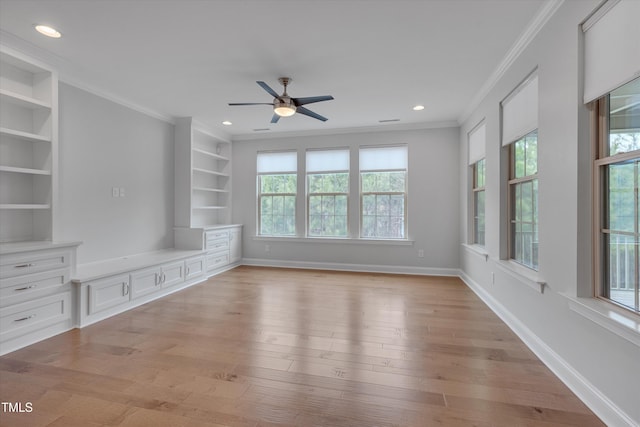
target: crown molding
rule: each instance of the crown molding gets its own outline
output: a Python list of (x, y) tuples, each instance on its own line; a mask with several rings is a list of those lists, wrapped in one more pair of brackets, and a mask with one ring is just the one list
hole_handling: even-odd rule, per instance
[(470, 117), (473, 112), (490, 92), (524, 51), (550, 19), (557, 11), (564, 2), (564, 0), (547, 0), (539, 10), (527, 27), (513, 45), (482, 87), (480, 89), (457, 120), (458, 125), (462, 125)]

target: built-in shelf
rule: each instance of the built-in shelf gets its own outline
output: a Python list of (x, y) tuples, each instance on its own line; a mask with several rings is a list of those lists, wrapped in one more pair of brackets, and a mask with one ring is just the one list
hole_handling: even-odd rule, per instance
[(192, 209), (201, 210), (212, 210), (227, 209), (227, 206), (197, 206)]
[(203, 149), (197, 148), (193, 148), (192, 150), (197, 153), (212, 157), (219, 160), (227, 161), (230, 159), (229, 158)]
[(52, 207), (48, 204), (0, 204), (0, 209), (5, 210), (46, 210)]
[(219, 172), (214, 170), (210, 170), (199, 168), (193, 168), (192, 170), (196, 172), (204, 173), (218, 176), (225, 177), (229, 177), (229, 175), (224, 173)]
[(15, 105), (19, 106), (23, 108), (34, 109), (51, 109), (51, 104), (37, 99), (4, 89), (0, 89), (0, 99), (3, 101), (9, 102)]
[(223, 193), (228, 193), (228, 190), (220, 189), (216, 188), (200, 187), (194, 187), (193, 190), (196, 191), (206, 192)]
[(26, 168), (9, 166), (0, 166), (0, 172), (5, 172), (18, 173), (34, 175), (51, 175), (51, 171), (46, 170)]
[(51, 138), (49, 137), (27, 132), (1, 127), (0, 128), (0, 135), (3, 135), (29, 142), (51, 142)]

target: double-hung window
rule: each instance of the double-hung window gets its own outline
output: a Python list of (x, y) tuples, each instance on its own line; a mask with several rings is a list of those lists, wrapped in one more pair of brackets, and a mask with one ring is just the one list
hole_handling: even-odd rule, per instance
[(598, 195), (594, 218), (597, 223), (597, 234), (596, 238), (597, 292), (598, 296), (640, 312), (640, 292), (638, 287), (640, 271), (640, 196), (640, 77), (595, 101), (594, 106), (594, 114), (598, 129), (595, 168)]
[(348, 205), (349, 183), (349, 166), (350, 158), (348, 149), (332, 149), (330, 150), (307, 150), (306, 155), (307, 193), (307, 231), (309, 237), (348, 237)]
[(296, 236), (296, 206), (297, 184), (297, 153), (293, 151), (285, 151), (283, 152), (260, 152), (257, 156), (258, 221), (259, 235), (278, 236)]
[(605, 1), (582, 25), (584, 33), (584, 102), (589, 105), (592, 112), (592, 135), (594, 159), (594, 208), (593, 212), (594, 248), (594, 295), (640, 314), (640, 197), (640, 54), (638, 50), (640, 2), (633, 0)]
[(485, 246), (485, 148), (486, 130), (484, 122), (477, 126), (470, 132), (468, 137), (469, 149), (469, 164), (471, 168), (472, 176), (472, 215), (473, 219), (472, 226), (472, 243), (482, 246)]
[(501, 102), (502, 112), (502, 143), (509, 160), (509, 167), (507, 177), (508, 223), (507, 231), (509, 246), (508, 250), (509, 258), (516, 262), (534, 270), (538, 270), (538, 177), (537, 173), (538, 113), (538, 81), (537, 72), (534, 72), (505, 99)]
[(366, 238), (395, 239), (406, 239), (407, 213), (407, 174), (408, 152), (406, 144), (401, 146), (371, 147), (361, 147), (359, 152), (360, 180), (361, 237)]

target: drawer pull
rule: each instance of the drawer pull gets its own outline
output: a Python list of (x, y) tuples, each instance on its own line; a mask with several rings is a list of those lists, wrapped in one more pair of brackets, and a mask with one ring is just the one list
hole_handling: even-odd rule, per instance
[(18, 319), (15, 319), (14, 322), (20, 322), (28, 320), (33, 318), (37, 316), (34, 314)]
[(30, 286), (26, 286), (21, 288), (17, 288), (13, 291), (22, 291), (35, 288), (38, 285), (28, 285)]
[(32, 267), (35, 265), (32, 263), (25, 263), (27, 264), (22, 264), (14, 266), (14, 268), (23, 268)]

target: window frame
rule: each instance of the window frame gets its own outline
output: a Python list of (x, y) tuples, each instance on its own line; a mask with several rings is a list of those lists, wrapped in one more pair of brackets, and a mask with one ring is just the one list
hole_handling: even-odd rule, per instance
[[(482, 158), (471, 165), (472, 173), (472, 227), (471, 225), (472, 233), (472, 243), (484, 247), (486, 243), (486, 164), (486, 158)], [(481, 191), (485, 196), (485, 209), (482, 215), (485, 220), (485, 229), (482, 230), (482, 243), (479, 242), (478, 235), (478, 227), (479, 219), (477, 197)], [(482, 165), (483, 175), (483, 180), (482, 185), (478, 184), (478, 169), (481, 163)]]
[[(341, 170), (339, 171), (322, 171), (306, 172), (306, 187), (307, 191), (306, 204), (306, 221), (307, 237), (314, 238), (347, 238), (350, 236), (349, 217), (349, 201), (350, 197), (349, 186), (351, 177), (349, 170)], [(319, 197), (329, 196), (334, 198), (334, 205), (336, 196), (346, 196), (346, 212), (345, 217), (346, 231), (345, 235), (312, 235), (310, 226), (311, 220), (311, 196), (321, 196)], [(309, 186), (309, 177), (312, 175), (335, 175), (337, 174), (347, 174), (347, 188), (346, 192), (333, 192), (329, 193), (325, 192), (311, 193)], [(335, 222), (335, 210), (333, 216)]]
[[(368, 170), (360, 170), (359, 173), (360, 212), (360, 232), (359, 237), (363, 239), (396, 240), (407, 240), (407, 225), (408, 179), (408, 168), (403, 169)], [(369, 237), (363, 235), (364, 227), (364, 197), (370, 195), (384, 195), (392, 196), (403, 195), (403, 226), (402, 237), (382, 237), (378, 235)], [(395, 192), (389, 191), (381, 192), (363, 191), (363, 174), (370, 173), (393, 173), (396, 172), (404, 172), (404, 192)], [(375, 215), (377, 219), (379, 215)]]
[[(295, 171), (289, 170), (284, 171), (272, 170), (265, 172), (260, 172), (256, 170), (256, 191), (257, 225), (256, 224), (257, 235), (261, 237), (296, 237), (298, 230), (297, 224), (298, 178), (298, 170), (297, 163), (298, 153), (294, 150), (283, 150), (281, 151), (270, 151), (258, 152), (256, 160), (259, 162), (261, 154), (294, 154), (296, 158), (296, 167)], [(262, 199), (265, 197), (294, 197), (294, 229), (292, 234), (285, 234), (263, 233), (262, 226)], [(262, 193), (262, 178), (268, 176), (284, 176), (289, 175), (294, 177), (296, 181), (296, 193)]]
[[(594, 154), (593, 163), (593, 259), (593, 297), (614, 305), (636, 315), (640, 315), (640, 248), (637, 244), (634, 256), (634, 278), (635, 282), (634, 301), (634, 308), (610, 298), (611, 287), (605, 277), (609, 270), (608, 253), (606, 249), (606, 235), (621, 234), (636, 237), (636, 242), (640, 240), (640, 228), (638, 217), (640, 215), (638, 175), (640, 171), (640, 149), (614, 154), (609, 154), (609, 138), (610, 134), (609, 119), (609, 93), (595, 100), (590, 103), (591, 114), (592, 134), (591, 140)], [(634, 162), (634, 232), (625, 232), (605, 227), (605, 223), (607, 215), (607, 206), (609, 202), (608, 181), (608, 167), (627, 162)]]
[[(537, 154), (538, 134), (538, 128), (509, 143), (505, 146), (508, 152), (509, 163), (507, 185), (507, 205), (508, 209), (507, 218), (507, 242), (508, 256), (509, 260), (514, 262), (521, 266), (536, 272), (539, 270), (539, 253), (536, 253), (536, 259), (534, 265), (529, 265), (516, 258), (516, 226), (517, 222), (516, 213), (516, 203), (520, 200), (516, 198), (516, 188), (527, 183), (532, 183), (532, 187), (538, 183), (538, 158)], [(516, 144), (521, 141), (526, 141), (527, 138), (534, 133), (536, 134), (536, 172), (532, 174), (519, 177), (516, 176)], [(539, 227), (537, 203), (535, 203), (535, 210), (532, 211), (532, 233), (536, 236), (539, 232)], [(519, 222), (524, 224), (524, 221)]]

